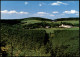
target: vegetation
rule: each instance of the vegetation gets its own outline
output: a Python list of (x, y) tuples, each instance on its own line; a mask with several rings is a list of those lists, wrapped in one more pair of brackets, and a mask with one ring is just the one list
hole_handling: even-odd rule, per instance
[(67, 57), (65, 56), (69, 57), (68, 56), (72, 57), (75, 56), (73, 57), (79, 56), (79, 50), (78, 52), (79, 48), (79, 31), (77, 30), (58, 30), (54, 31), (54, 38), (53, 36), (50, 40), (52, 44), (53, 54), (54, 52), (53, 57), (55, 53), (56, 55), (54, 56), (58, 57), (56, 56), (60, 56), (63, 57), (61, 56)]
[[(38, 16), (37, 18), (35, 17), (36, 18), (31, 17), (31, 18), (28, 19), (28, 18), (21, 19), (17, 20), (18, 19), (12, 20), (1, 20), (1, 43), (0, 41), (1, 47), (0, 52), (2, 52), (3, 57), (5, 54), (5, 57), (8, 56), (47, 56), (62, 57), (70, 57), (75, 56), (73, 57), (79, 56), (79, 24), (78, 21), (80, 20), (76, 20), (76, 23), (75, 21), (74, 23), (75, 19), (71, 21), (72, 20), (68, 21), (68, 19), (63, 21), (59, 20), (59, 21), (52, 22), (53, 20), (41, 18), (38, 19)], [(62, 24), (75, 26), (72, 28), (59, 28), (59, 24), (60, 25)], [(46, 28), (46, 26), (51, 26), (48, 28)], [(31, 22), (34, 20), (36, 20), (35, 22)], [(76, 25), (77, 23), (78, 25)]]
[(55, 19), (55, 21), (66, 21), (69, 20), (67, 21), (74, 20), (79, 20), (79, 18), (75, 17), (77, 18), (63, 18)]

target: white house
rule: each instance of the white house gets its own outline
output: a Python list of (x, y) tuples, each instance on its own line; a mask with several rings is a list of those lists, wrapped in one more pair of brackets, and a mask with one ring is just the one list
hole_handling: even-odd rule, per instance
[(63, 25), (59, 26), (60, 27), (67, 28), (71, 28), (73, 26), (67, 25), (61, 24)]
[(50, 26), (46, 26), (46, 28), (50, 28)]

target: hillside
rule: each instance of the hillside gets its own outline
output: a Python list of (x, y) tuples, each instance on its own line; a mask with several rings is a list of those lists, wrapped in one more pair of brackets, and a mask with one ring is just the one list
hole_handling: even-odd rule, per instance
[(29, 18), (17, 19), (10, 19), (12, 20), (8, 19), (1, 19), (1, 23), (13, 24), (24, 23), (30, 23), (28, 24), (33, 23), (37, 23), (43, 21), (51, 21), (53, 20), (49, 19), (38, 17), (29, 17)]
[[(53, 57), (54, 54), (55, 56), (56, 57), (63, 57), (67, 56), (68, 57), (79, 56), (79, 50), (78, 52), (79, 44), (79, 20), (74, 20), (76, 19), (72, 20), (56, 21), (48, 19), (35, 17), (30, 17), (32, 18), (17, 19), (13, 20), (15, 19), (11, 20), (1, 20), (1, 38), (2, 38), (0, 43), (1, 45), (1, 51), (3, 55), (7, 54), (7, 56), (9, 56), (13, 54), (13, 56), (49, 56)], [(62, 24), (65, 23), (63, 24), (73, 25), (73, 27), (71, 28), (62, 28), (58, 27)], [(13, 53), (10, 52), (13, 50)], [(57, 53), (54, 53), (55, 52)]]
[(30, 17), (28, 18), (24, 18), (24, 20), (35, 20), (46, 21), (53, 21), (50, 19), (38, 17)]
[(53, 21), (76, 21), (74, 20), (79, 21), (79, 18), (62, 18), (51, 20), (53, 19), (49, 19), (38, 17), (28, 17), (30, 18), (17, 19), (10, 19), (12, 20), (8, 19), (7, 20), (5, 19), (1, 19), (1, 23), (14, 24), (22, 23), (26, 24), (26, 23), (28, 24), (33, 23), (31, 24), (35, 23), (38, 23), (44, 21), (48, 23), (51, 23)]
[(79, 20), (79, 18), (77, 17), (73, 18), (59, 18), (54, 20), (57, 21), (66, 21), (75, 20)]

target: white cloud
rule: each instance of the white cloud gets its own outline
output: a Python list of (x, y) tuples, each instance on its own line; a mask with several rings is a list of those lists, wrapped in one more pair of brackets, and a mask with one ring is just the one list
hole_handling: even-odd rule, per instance
[(7, 13), (7, 14), (18, 13), (14, 10), (8, 11), (9, 10), (4, 10), (0, 12), (3, 13)]
[(65, 11), (62, 13), (69, 14), (75, 14), (79, 13), (79, 12), (75, 10), (71, 10), (69, 11)]
[(24, 2), (26, 6), (28, 3), (28, 2)]
[(51, 3), (52, 6), (57, 5), (61, 5), (61, 4), (65, 5), (69, 5), (67, 3), (63, 3), (63, 2), (58, 1), (54, 3)]
[(1, 13), (6, 14), (28, 14), (28, 12), (26, 12), (22, 11), (18, 12), (14, 10), (8, 11), (9, 10), (5, 10), (1, 11)]
[(59, 5), (61, 4), (55, 3), (50, 4), (53, 5)]
[(9, 11), (7, 12), (11, 14), (14, 13), (19, 13), (14, 10), (11, 11)]
[(54, 11), (51, 13), (60, 13), (58, 11)]
[(44, 12), (37, 12), (37, 14), (44, 14), (42, 15), (47, 14), (49, 13)]
[(42, 6), (42, 4), (39, 4), (39, 6)]
[(28, 12), (26, 12), (21, 11), (21, 12), (18, 13), (22, 14), (28, 14)]
[(8, 13), (8, 10), (4, 10), (2, 11), (0, 12), (2, 13)]

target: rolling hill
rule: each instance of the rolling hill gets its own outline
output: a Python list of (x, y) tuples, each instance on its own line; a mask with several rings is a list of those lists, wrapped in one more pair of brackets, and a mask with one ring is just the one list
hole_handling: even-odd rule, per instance
[(37, 17), (28, 17), (30, 18), (17, 19), (10, 19), (12, 20), (8, 19), (7, 20), (5, 19), (1, 19), (1, 23), (5, 23), (14, 25), (15, 24), (32, 24), (37, 23), (44, 22), (44, 21), (48, 23), (52, 23), (52, 21), (57, 21), (53, 23), (59, 23), (63, 22), (74, 23), (79, 24), (79, 18), (65, 18), (53, 19), (55, 20), (45, 18)]

